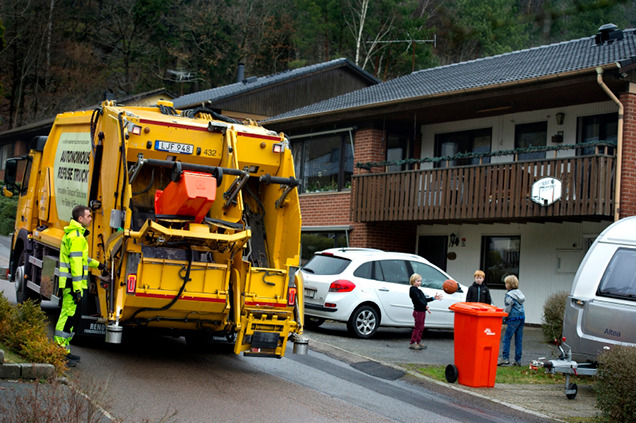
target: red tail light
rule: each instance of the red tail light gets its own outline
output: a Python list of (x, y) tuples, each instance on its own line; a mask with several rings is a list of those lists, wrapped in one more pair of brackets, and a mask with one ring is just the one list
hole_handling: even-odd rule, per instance
[(297, 289), (296, 287), (289, 287), (288, 290), (288, 300), (287, 305), (290, 306), (294, 306), (296, 301)]
[(355, 288), (355, 284), (353, 282), (346, 280), (338, 280), (333, 282), (332, 282), (329, 288), (329, 292), (351, 292)]
[(127, 278), (127, 294), (134, 294), (136, 289), (136, 285), (137, 275), (135, 274), (129, 274)]

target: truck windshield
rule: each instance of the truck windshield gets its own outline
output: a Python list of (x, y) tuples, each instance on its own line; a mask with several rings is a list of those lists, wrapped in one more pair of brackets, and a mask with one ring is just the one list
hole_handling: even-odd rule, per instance
[(633, 266), (636, 261), (636, 249), (619, 248), (612, 258), (604, 274), (599, 287), (597, 295), (636, 301), (636, 273)]

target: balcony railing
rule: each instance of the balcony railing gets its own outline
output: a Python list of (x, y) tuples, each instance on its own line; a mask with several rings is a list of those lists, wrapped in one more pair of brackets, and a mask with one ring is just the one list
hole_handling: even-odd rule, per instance
[[(360, 174), (353, 177), (352, 213), (354, 221), (363, 222), (386, 221), (424, 221), (433, 222), (486, 221), (561, 220), (586, 218), (609, 218), (613, 215), (615, 158), (612, 154), (597, 154), (593, 155), (518, 162), (490, 164), (425, 170), (414, 170), (395, 173), (380, 173)], [(548, 206), (538, 204), (531, 200), (532, 185), (536, 181), (546, 177), (552, 177), (562, 181), (562, 194), (559, 200)]]

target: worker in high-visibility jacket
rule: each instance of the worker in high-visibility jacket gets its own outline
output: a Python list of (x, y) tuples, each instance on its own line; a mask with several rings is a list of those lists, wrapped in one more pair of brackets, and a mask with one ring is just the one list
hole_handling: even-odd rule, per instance
[(54, 340), (69, 351), (66, 358), (68, 367), (75, 367), (80, 358), (78, 355), (71, 354), (69, 345), (74, 333), (74, 329), (79, 321), (80, 312), (78, 306), (81, 301), (84, 290), (88, 288), (89, 267), (96, 268), (103, 270), (105, 266), (98, 261), (88, 257), (88, 243), (85, 237), (90, 233), (86, 228), (90, 226), (92, 219), (91, 211), (87, 206), (78, 205), (72, 209), (72, 221), (64, 228), (65, 234), (62, 239), (59, 261), (59, 285), (62, 289), (62, 305), (60, 315), (55, 328)]

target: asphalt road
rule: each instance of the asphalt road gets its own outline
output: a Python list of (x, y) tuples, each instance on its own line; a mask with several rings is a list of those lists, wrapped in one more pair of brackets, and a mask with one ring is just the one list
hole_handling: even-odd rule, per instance
[[(559, 416), (518, 401), (523, 394), (535, 396), (526, 390), (516, 394), (508, 387), (471, 389), (414, 377), (398, 366), (407, 363), (449, 364), (453, 356), (453, 337), (450, 331), (427, 331), (424, 338), (428, 350), (414, 351), (407, 348), (410, 331), (402, 329), (381, 329), (373, 340), (360, 340), (349, 336), (344, 325), (328, 322), (319, 329), (306, 334), (310, 337), (310, 350), (307, 356), (292, 355), (290, 346), (286, 356), (280, 360), (249, 358), (234, 355), (228, 345), (221, 343), (214, 349), (203, 353), (190, 351), (182, 338), (136, 336), (125, 338), (123, 345), (109, 345), (98, 341), (73, 346), (73, 352), (82, 356), (81, 364), (69, 372), (69, 377), (112, 415), (125, 421), (208, 422), (240, 421), (317, 422), (326, 420), (348, 422), (492, 422), (543, 422)], [(545, 392), (538, 392), (539, 403), (553, 403), (555, 408), (581, 408), (582, 402), (561, 404), (565, 399), (561, 387), (555, 387), (548, 398)], [(11, 300), (15, 300), (13, 284), (0, 279), (0, 287)], [(0, 236), (0, 267), (7, 256), (8, 242)], [(57, 317), (57, 309), (45, 301), (42, 306), (54, 322)], [(524, 342), (527, 360), (534, 358), (533, 342)], [(1, 385), (0, 398), (14, 391)], [(514, 398), (500, 399), (512, 393)]]
[[(408, 375), (404, 371), (340, 351), (320, 352), (320, 343), (323, 349), (329, 347), (319, 342), (305, 356), (293, 355), (290, 345), (286, 356), (280, 360), (252, 358), (233, 355), (230, 345), (220, 342), (216, 347), (204, 353), (190, 351), (182, 338), (138, 336), (125, 338), (122, 345), (111, 345), (100, 342), (88, 342), (72, 346), (72, 351), (82, 357), (80, 364), (69, 372), (69, 378), (115, 418), (128, 422), (156, 421), (179, 422), (233, 422), (242, 421), (313, 422), (335, 421), (344, 422), (544, 422), (550, 420), (495, 403), (484, 401), (472, 395)], [(45, 302), (43, 307), (53, 322), (57, 314), (56, 308)], [(0, 280), (0, 286), (10, 298), (12, 284)], [(0, 390), (0, 397), (7, 392)]]

